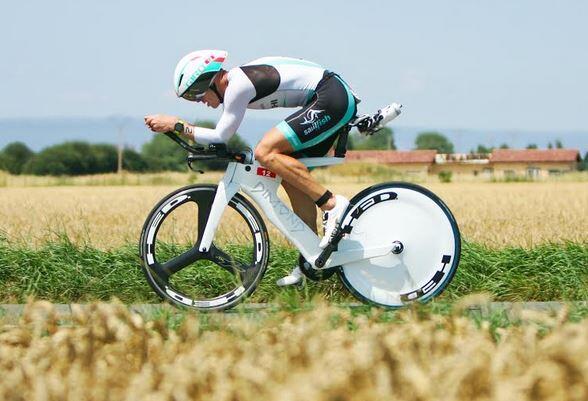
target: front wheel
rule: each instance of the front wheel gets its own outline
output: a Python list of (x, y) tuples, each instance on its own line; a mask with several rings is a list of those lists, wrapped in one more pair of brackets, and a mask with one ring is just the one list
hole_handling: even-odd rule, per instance
[(343, 220), (343, 225), (351, 226), (351, 231), (342, 241), (356, 241), (366, 248), (380, 245), (391, 246), (392, 250), (388, 255), (346, 264), (341, 267), (339, 274), (342, 282), (353, 295), (362, 301), (379, 306), (395, 308), (416, 301), (424, 302), (440, 294), (451, 281), (459, 263), (461, 248), (459, 229), (455, 219), (447, 206), (432, 192), (418, 185), (399, 182), (392, 182), (377, 185), (367, 188), (350, 200), (351, 206)]
[(269, 242), (266, 227), (258, 212), (245, 197), (237, 194), (231, 199), (221, 218), (211, 248), (203, 252), (199, 252), (199, 245), (216, 191), (216, 185), (195, 185), (182, 188), (170, 194), (158, 203), (149, 215), (143, 227), (140, 242), (140, 253), (143, 263), (142, 267), (148, 282), (158, 295), (177, 305), (204, 311), (223, 310), (235, 306), (253, 291), (261, 279), (267, 267), (269, 254)]

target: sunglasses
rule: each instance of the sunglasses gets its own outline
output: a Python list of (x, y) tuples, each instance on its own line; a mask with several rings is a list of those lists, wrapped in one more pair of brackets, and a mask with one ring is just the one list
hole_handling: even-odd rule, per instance
[(186, 91), (181, 97), (187, 100), (194, 101), (201, 100), (204, 96), (210, 87), (213, 83), (212, 77), (213, 77), (215, 73), (206, 73), (197, 79)]
[(198, 101), (202, 99), (205, 95), (209, 88), (210, 87), (206, 87), (205, 89), (204, 87), (204, 91), (200, 90), (194, 90), (190, 88), (182, 95), (182, 99), (183, 98), (190, 101)]

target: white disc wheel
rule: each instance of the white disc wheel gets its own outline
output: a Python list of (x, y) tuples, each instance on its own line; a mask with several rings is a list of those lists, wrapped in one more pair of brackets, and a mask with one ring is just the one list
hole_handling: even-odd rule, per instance
[(368, 188), (357, 195), (350, 202), (352, 206), (343, 221), (343, 226), (347, 225), (351, 226), (351, 231), (342, 241), (356, 241), (366, 248), (381, 246), (391, 246), (392, 251), (387, 255), (346, 264), (342, 266), (339, 274), (342, 281), (351, 293), (362, 301), (384, 307), (401, 307), (411, 302), (418, 301), (424, 302), (439, 294), (449, 284), (458, 266), (460, 254), (460, 235), (456, 221), (447, 206), (434, 194), (428, 190), (415, 184), (403, 183), (385, 183)]

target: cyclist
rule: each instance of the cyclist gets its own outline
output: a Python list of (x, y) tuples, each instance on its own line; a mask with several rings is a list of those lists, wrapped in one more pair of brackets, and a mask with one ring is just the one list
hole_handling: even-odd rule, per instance
[[(174, 86), (177, 96), (190, 101), (205, 103), (209, 107), (216, 108), (223, 103), (223, 114), (214, 129), (193, 126), (175, 116), (163, 115), (147, 115), (144, 122), (154, 132), (174, 131), (196, 142), (204, 144), (226, 142), (237, 130), (247, 109), (268, 109), (278, 107), (299, 107), (301, 108), (264, 134), (254, 151), (255, 158), (263, 166), (282, 177), (282, 183), (290, 199), (294, 212), (316, 233), (316, 204), (323, 212), (324, 235), (319, 246), (324, 249), (328, 242), (339, 218), (349, 204), (348, 200), (340, 195), (334, 195), (312, 177), (305, 165), (295, 159), (302, 157), (323, 157), (334, 144), (339, 129), (343, 127), (355, 116), (357, 99), (347, 84), (336, 74), (315, 63), (301, 59), (282, 57), (264, 57), (226, 71), (222, 67), (228, 52), (220, 50), (201, 50), (190, 53), (182, 58), (177, 65), (174, 74)], [(296, 284), (302, 280), (302, 272), (297, 266), (289, 275), (277, 281), (280, 286)]]

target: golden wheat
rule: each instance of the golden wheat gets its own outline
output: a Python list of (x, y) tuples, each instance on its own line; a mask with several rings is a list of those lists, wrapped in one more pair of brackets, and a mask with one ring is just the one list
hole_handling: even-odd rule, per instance
[[(51, 187), (9, 187), (0, 189), (0, 231), (12, 240), (37, 245), (64, 233), (76, 243), (84, 243), (100, 248), (110, 248), (137, 241), (144, 220), (151, 209), (160, 198), (177, 188), (177, 186), (55, 186)], [(455, 214), (464, 238), (494, 247), (512, 245), (528, 247), (542, 243), (567, 241), (588, 242), (588, 182), (549, 182), (544, 183), (481, 183), (423, 184), (441, 197)], [(365, 183), (337, 183), (328, 186), (333, 191), (350, 197), (365, 187)], [(271, 239), (275, 242), (284, 243), (284, 239), (268, 221)], [(194, 226), (193, 220), (187, 220), (183, 223), (189, 228)]]
[(239, 317), (231, 319), (215, 315), (202, 318), (189, 317), (179, 329), (171, 330), (161, 321), (147, 321), (118, 304), (96, 304), (84, 309), (76, 309), (72, 323), (61, 325), (52, 304), (42, 302), (30, 305), (18, 326), (0, 326), (0, 400), (94, 400), (213, 400), (217, 401), (232, 400), (330, 400), (493, 401), (558, 400), (585, 401), (588, 397), (588, 320), (569, 324), (565, 310), (555, 317), (540, 315), (522, 316), (522, 324), (498, 330), (500, 339), (496, 340), (487, 321), (479, 327), (458, 313), (452, 316), (431, 315), (427, 317), (409, 310), (396, 315), (398, 323), (383, 323), (377, 314), (352, 317), (348, 310), (323, 307), (299, 314), (278, 313), (262, 320)]

